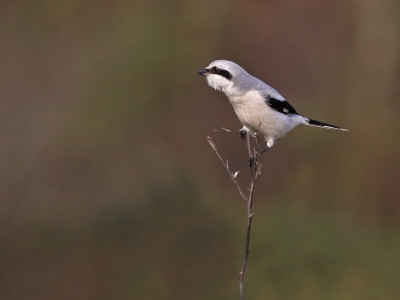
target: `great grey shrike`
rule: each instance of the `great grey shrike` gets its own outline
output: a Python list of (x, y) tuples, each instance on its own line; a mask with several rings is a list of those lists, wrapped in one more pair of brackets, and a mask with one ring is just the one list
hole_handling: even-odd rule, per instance
[(267, 145), (263, 150), (250, 159), (250, 166), (257, 162), (261, 155), (274, 145), (275, 141), (280, 138), (300, 124), (319, 127), (329, 129), (348, 131), (348, 130), (301, 116), (277, 91), (262, 81), (246, 72), (242, 67), (233, 62), (225, 60), (216, 60), (207, 67), (198, 71), (199, 74), (206, 77), (208, 85), (219, 91), (223, 92), (228, 98), (234, 109), (243, 127), (239, 132), (243, 140), (248, 132), (252, 135), (259, 134), (265, 138)]

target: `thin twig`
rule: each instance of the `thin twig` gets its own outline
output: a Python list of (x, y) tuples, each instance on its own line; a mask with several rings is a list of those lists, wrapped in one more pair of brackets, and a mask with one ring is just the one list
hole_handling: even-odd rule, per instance
[(247, 202), (248, 202), (248, 198), (247, 197), (238, 183), (237, 184), (236, 178), (239, 173), (238, 171), (234, 173), (231, 172), (229, 168), (228, 161), (227, 159), (225, 163), (220, 155), (217, 150), (215, 144), (212, 140), (211, 137), (207, 137), (207, 140), (210, 145), (213, 149), (223, 165), (231, 178), (237, 187), (242, 198)]
[[(253, 211), (253, 198), (256, 179), (261, 172), (262, 165), (256, 163), (250, 166), (251, 183), (248, 196), (246, 196), (241, 188), (235, 179), (238, 173), (238, 172), (232, 174), (229, 168), (228, 160), (224, 161), (221, 157), (216, 148), (215, 144), (210, 137), (207, 137), (207, 140), (217, 155), (221, 162), (236, 185), (242, 197), (247, 203), (247, 225), (245, 247), (245, 251), (242, 266), (239, 275), (239, 281), (240, 299), (244, 300), (243, 282), (248, 260), (249, 255), (250, 241), (251, 230)], [(250, 137), (251, 136), (247, 135), (247, 146), (249, 157), (256, 155), (259, 146), (257, 138), (257, 135), (255, 135), (256, 142), (255, 143), (255, 147), (252, 154), (251, 148)], [(234, 132), (224, 128), (221, 128), (223, 132)]]
[(232, 131), (228, 129), (221, 127), (221, 129), (216, 129), (213, 131), (217, 132), (232, 133), (238, 133), (241, 131)]
[[(243, 260), (241, 269), (239, 275), (239, 279), (240, 299), (243, 300), (244, 298), (244, 294), (243, 283), (249, 255), (250, 241), (251, 229), (253, 213), (253, 199), (255, 184), (257, 178), (260, 172), (261, 165), (256, 164), (250, 165), (251, 183), (247, 204), (247, 226), (245, 248), (245, 252)], [(253, 156), (251, 149), (250, 140), (249, 134), (247, 137), (247, 145), (249, 157)], [(254, 156), (258, 147), (258, 143), (257, 136), (255, 136), (256, 144), (256, 149), (254, 149)]]

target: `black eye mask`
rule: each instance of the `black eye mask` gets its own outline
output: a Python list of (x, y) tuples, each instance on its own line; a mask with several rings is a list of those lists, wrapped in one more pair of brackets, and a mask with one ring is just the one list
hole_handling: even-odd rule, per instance
[(209, 71), (210, 73), (219, 75), (229, 80), (233, 79), (232, 78), (232, 74), (228, 71), (223, 69), (221, 69), (217, 67), (212, 67)]

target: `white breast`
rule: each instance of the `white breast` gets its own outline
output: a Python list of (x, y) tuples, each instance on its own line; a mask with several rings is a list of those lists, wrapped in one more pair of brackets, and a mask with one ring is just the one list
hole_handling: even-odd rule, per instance
[(250, 91), (240, 96), (234, 96), (228, 97), (241, 123), (252, 132), (255, 133), (259, 132), (268, 141), (274, 141), (284, 136), (289, 131), (301, 123), (300, 119), (298, 117), (303, 118), (296, 115), (287, 115), (279, 112), (271, 108), (266, 104), (265, 99), (260, 93), (259, 91)]

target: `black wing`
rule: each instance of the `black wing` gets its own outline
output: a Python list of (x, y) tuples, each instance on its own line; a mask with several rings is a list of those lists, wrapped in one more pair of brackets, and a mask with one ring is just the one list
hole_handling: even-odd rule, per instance
[(281, 100), (276, 99), (270, 96), (265, 96), (266, 104), (273, 109), (281, 113), (286, 115), (289, 114), (298, 114), (294, 107), (284, 100), (283, 101)]

